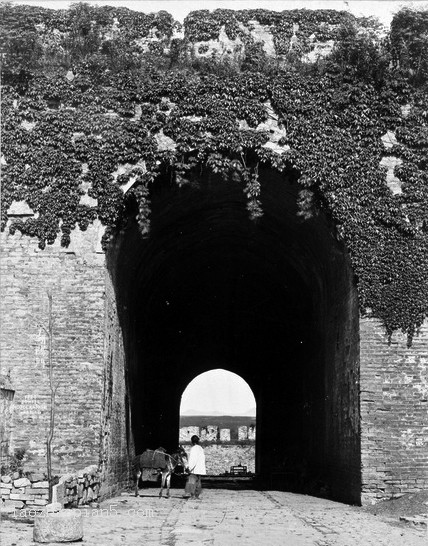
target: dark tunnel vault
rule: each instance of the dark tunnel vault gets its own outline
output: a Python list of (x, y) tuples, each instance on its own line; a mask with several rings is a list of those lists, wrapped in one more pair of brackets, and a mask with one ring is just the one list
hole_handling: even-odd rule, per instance
[(256, 470), (261, 484), (267, 487), (299, 490), (316, 494), (321, 493), (350, 502), (359, 502), (360, 486), (359, 404), (358, 391), (358, 306), (349, 257), (323, 214), (305, 221), (297, 215), (298, 184), (292, 177), (266, 169), (260, 172), (264, 216), (255, 222), (249, 219), (242, 186), (210, 175), (197, 187), (189, 185), (180, 188), (166, 177), (153, 186), (151, 194), (151, 229), (149, 238), (142, 237), (134, 220), (118, 238), (108, 257), (109, 269), (114, 281), (123, 336), (130, 406), (131, 431), (136, 451), (163, 446), (170, 450), (178, 444), (180, 395), (192, 378), (212, 368), (224, 368), (240, 375), (253, 390), (257, 404), (257, 447)]

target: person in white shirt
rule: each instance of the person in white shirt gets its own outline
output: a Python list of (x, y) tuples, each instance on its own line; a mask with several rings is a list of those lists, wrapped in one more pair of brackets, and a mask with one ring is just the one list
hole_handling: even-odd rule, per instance
[(191, 473), (189, 474), (186, 486), (186, 493), (190, 494), (190, 499), (198, 500), (202, 491), (201, 482), (201, 476), (206, 475), (205, 456), (204, 450), (199, 444), (199, 438), (196, 434), (191, 437), (192, 445), (189, 456), (187, 469)]

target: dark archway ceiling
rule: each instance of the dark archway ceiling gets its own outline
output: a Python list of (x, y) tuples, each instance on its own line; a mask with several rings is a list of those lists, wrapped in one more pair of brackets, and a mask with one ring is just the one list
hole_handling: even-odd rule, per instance
[[(298, 184), (291, 176), (266, 169), (260, 171), (264, 216), (255, 222), (249, 219), (243, 189), (238, 183), (213, 176), (201, 181), (200, 185), (179, 187), (166, 178), (154, 185), (151, 195), (151, 230), (149, 238), (143, 238), (133, 220), (110, 254), (110, 271), (114, 279), (125, 347), (134, 439), (137, 449), (175, 443), (178, 432), (180, 396), (189, 381), (198, 374), (213, 368), (224, 368), (239, 374), (251, 387), (257, 400), (260, 456), (266, 459), (270, 445), (285, 422), (291, 423), (286, 447), (276, 453), (280, 465), (286, 451), (298, 461), (302, 450), (322, 449), (322, 431), (327, 426), (324, 408), (326, 327), (331, 329), (331, 309), (335, 308), (333, 321), (343, 321), (342, 298), (349, 292), (352, 276), (346, 251), (336, 239), (331, 225), (323, 214), (304, 221), (297, 213)], [(310, 428), (312, 436), (309, 443), (306, 436)]]

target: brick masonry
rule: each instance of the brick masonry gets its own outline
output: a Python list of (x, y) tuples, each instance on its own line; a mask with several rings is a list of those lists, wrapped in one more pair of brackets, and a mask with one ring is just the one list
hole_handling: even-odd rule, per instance
[(130, 416), (127, 410), (127, 392), (125, 372), (125, 362), (122, 332), (119, 323), (116, 299), (113, 285), (110, 275), (106, 274), (106, 304), (105, 311), (106, 315), (105, 330), (105, 366), (102, 409), (102, 427), (100, 460), (102, 477), (101, 496), (110, 496), (122, 488), (128, 485), (130, 470), (129, 461), (134, 449), (131, 435), (126, 432), (130, 430)]
[[(126, 372), (122, 335), (117, 314), (113, 283), (107, 272), (104, 255), (99, 249), (100, 229), (96, 224), (84, 232), (74, 232), (73, 247), (64, 250), (56, 243), (42, 251), (37, 248), (37, 241), (20, 235), (1, 234), (1, 373), (9, 377), (15, 398), (8, 405), (8, 442), (11, 453), (16, 448), (26, 448), (25, 469), (31, 471), (46, 471), (45, 441), (48, 427), (50, 403), (46, 328), (48, 319), (47, 289), (53, 290), (54, 348), (54, 379), (58, 386), (56, 404), (56, 420), (53, 448), (54, 473), (59, 474), (94, 464), (99, 465), (102, 475), (101, 494), (107, 495), (126, 484), (129, 470), (128, 456), (133, 450), (127, 406)], [(360, 319), (360, 383), (362, 498), (364, 503), (403, 492), (428, 489), (428, 324), (425, 324), (409, 350), (404, 335), (395, 334), (389, 346), (381, 326), (374, 320)], [(351, 423), (347, 430), (354, 430), (357, 425), (358, 402), (355, 398), (355, 366), (340, 368), (342, 356), (338, 350), (327, 380), (337, 391), (331, 404), (338, 409), (349, 407), (330, 434), (337, 435), (338, 454), (341, 449), (340, 423)], [(351, 323), (340, 342), (347, 362), (355, 362), (354, 356), (346, 355), (347, 335), (358, 335), (358, 327)]]
[(48, 365), (48, 304), (47, 289), (53, 292), (52, 318), (53, 322), (53, 380), (56, 388), (55, 427), (53, 442), (53, 472), (58, 474), (68, 469), (75, 469), (99, 462), (104, 367), (105, 277), (104, 254), (99, 251), (99, 229), (92, 225), (87, 232), (74, 232), (74, 244), (70, 249), (61, 248), (58, 242), (40, 251), (35, 239), (16, 234), (12, 236), (5, 231), (1, 236), (0, 290), (1, 294), (1, 372), (10, 379), (10, 388), (14, 389), (13, 410), (13, 422), (10, 426), (9, 449), (22, 448), (26, 449), (25, 470), (46, 470), (46, 438), (49, 426), (50, 396)]
[(370, 319), (361, 319), (360, 324), (361, 369), (360, 374), (361, 436), (362, 470), (362, 502), (368, 503), (400, 493), (413, 492), (428, 488), (428, 321), (424, 324), (419, 333), (414, 339), (411, 349), (406, 347), (406, 336), (399, 333), (394, 334), (389, 345), (383, 328), (377, 321)]

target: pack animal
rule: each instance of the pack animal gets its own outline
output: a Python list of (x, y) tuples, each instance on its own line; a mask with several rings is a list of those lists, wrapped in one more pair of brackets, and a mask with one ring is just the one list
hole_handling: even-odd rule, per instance
[(166, 498), (170, 498), (170, 487), (171, 477), (178, 466), (183, 467), (183, 472), (187, 465), (187, 455), (183, 447), (179, 445), (179, 448), (171, 454), (168, 454), (164, 448), (159, 448), (155, 450), (145, 450), (142, 454), (135, 457), (132, 464), (135, 483), (135, 496), (139, 496), (139, 481), (141, 477), (153, 476), (149, 479), (157, 478), (160, 473), (161, 477), (161, 485), (159, 497), (163, 497), (163, 490), (167, 488)]

